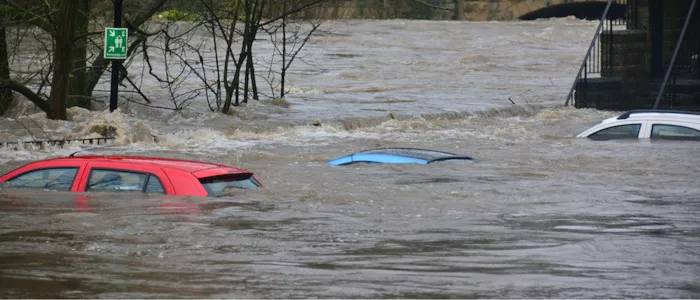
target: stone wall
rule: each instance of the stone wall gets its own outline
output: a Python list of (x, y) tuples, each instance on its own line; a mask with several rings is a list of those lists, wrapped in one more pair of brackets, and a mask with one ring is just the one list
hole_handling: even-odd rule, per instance
[[(664, 13), (664, 40), (663, 51), (664, 61), (670, 61), (674, 51), (683, 26), (688, 13), (688, 8), (690, 5), (691, 0), (676, 0), (676, 5), (666, 5)], [(683, 63), (690, 64), (691, 55), (699, 53), (700, 37), (700, 15), (700, 6), (696, 6), (693, 15), (692, 22), (690, 23), (685, 36), (685, 41), (678, 58)]]
[[(302, 11), (303, 16), (312, 18), (325, 19), (397, 19), (460, 20), (483, 21), (494, 20), (505, 21), (514, 20), (525, 14), (555, 5), (578, 2), (607, 2), (607, 0), (325, 0), (319, 8)], [(184, 0), (170, 0), (161, 10), (171, 9), (198, 12), (204, 9), (198, 1)], [(94, 10), (110, 14), (113, 6), (109, 0), (94, 0)], [(135, 12), (142, 4), (138, 1), (125, 1), (124, 12)], [(268, 11), (279, 11), (282, 1), (268, 1)], [(226, 0), (214, 0), (222, 3)], [(428, 5), (421, 4), (420, 2), (427, 3)]]
[(493, 20), (514, 20), (527, 13), (541, 9), (545, 7), (566, 3), (579, 2), (594, 2), (592, 1), (607, 2), (604, 0), (595, 0), (591, 1), (587, 0), (509, 0), (493, 1), (481, 0), (479, 1), (462, 1), (460, 10), (461, 12), (461, 19), (466, 20), (480, 21)]
[[(546, 7), (560, 4), (576, 2), (606, 2), (606, 0), (420, 0), (433, 6), (448, 8), (450, 10), (443, 10), (431, 8), (412, 0), (333, 0), (312, 12), (307, 12), (308, 16), (320, 18), (349, 18), (372, 19), (399, 18), (445, 20), (455, 19), (476, 21), (499, 20), (503, 21), (514, 20), (527, 13)], [(455, 2), (459, 8), (454, 12)]]
[[(612, 35), (608, 32), (600, 35), (601, 55), (600, 53), (601, 65), (601, 76), (607, 77), (611, 75), (616, 77), (620, 77), (626, 82), (635, 82), (641, 80), (646, 81), (650, 75), (650, 69), (649, 62), (651, 58), (650, 53), (646, 30), (629, 29), (627, 30), (615, 30)], [(612, 57), (612, 61), (608, 63), (609, 57)], [(609, 54), (612, 50), (612, 55)]]

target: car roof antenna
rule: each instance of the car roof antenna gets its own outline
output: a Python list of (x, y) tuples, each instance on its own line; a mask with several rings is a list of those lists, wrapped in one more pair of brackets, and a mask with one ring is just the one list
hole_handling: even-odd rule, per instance
[(72, 153), (67, 157), (75, 157), (75, 155), (81, 152), (87, 151), (95, 149), (104, 147), (103, 145), (100, 145), (96, 146), (84, 149), (79, 150)]
[(69, 157), (74, 157), (75, 155), (76, 154), (83, 151), (84, 150), (79, 150), (77, 151), (76, 151), (70, 154)]

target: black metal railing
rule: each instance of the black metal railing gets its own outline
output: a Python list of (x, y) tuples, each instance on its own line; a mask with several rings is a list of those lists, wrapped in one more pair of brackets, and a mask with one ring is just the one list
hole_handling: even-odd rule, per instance
[[(615, 14), (615, 18), (611, 18), (611, 25), (624, 25), (628, 24), (631, 17), (629, 8), (631, 3), (627, 3), (631, 1), (629, 0), (613, 0), (613, 4), (623, 7), (623, 15), (621, 18)], [(630, 0), (633, 1), (635, 0)]]
[(660, 107), (665, 107), (669, 108), (683, 105), (680, 101), (679, 86), (681, 82), (687, 82), (690, 80), (700, 80), (700, 15), (700, 8), (696, 4), (697, 0), (692, 0), (689, 7), (683, 26), (679, 34), (673, 55), (670, 60), (665, 66), (666, 70), (666, 74), (662, 83), (654, 104), (654, 110)]
[[(632, 13), (637, 13), (629, 7), (637, 5), (628, 5), (628, 0), (608, 0), (608, 1), (593, 38), (589, 47), (565, 102), (566, 107), (572, 102), (575, 92), (581, 92), (585, 93), (587, 89), (587, 82), (590, 74), (599, 74), (599, 76), (614, 76), (614, 53), (613, 42), (614, 38), (613, 29), (616, 26), (626, 25), (631, 18), (636, 21), (636, 15), (632, 18)], [(624, 18), (618, 18), (614, 19), (609, 17), (613, 5), (625, 5), (625, 14)], [(577, 87), (581, 81), (580, 91)], [(605, 44), (601, 41), (605, 37)]]
[(74, 139), (52, 140), (43, 140), (27, 141), (5, 142), (0, 142), (0, 147), (8, 148), (13, 149), (17, 149), (21, 146), (27, 145), (31, 145), (37, 147), (44, 147), (45, 145), (58, 146), (63, 146), (67, 144), (81, 144), (100, 145), (104, 145), (111, 141), (115, 139), (114, 137), (102, 137), (100, 138), (92, 138)]

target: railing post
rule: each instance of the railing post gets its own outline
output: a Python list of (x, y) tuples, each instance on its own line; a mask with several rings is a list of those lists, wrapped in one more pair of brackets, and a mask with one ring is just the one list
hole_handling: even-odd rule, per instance
[[(696, 39), (695, 55), (694, 60), (695, 58), (695, 68), (696, 74), (700, 79), (700, 31), (696, 31), (696, 35), (695, 39)], [(693, 58), (692, 56), (691, 59)]]
[(588, 100), (587, 96), (588, 92), (587, 79), (587, 67), (584, 67), (584, 73), (583, 86), (584, 91), (582, 94), (583, 102), (586, 108), (590, 105), (588, 105)]
[[(593, 55), (587, 59), (589, 60), (587, 63), (590, 68), (585, 71), (587, 72), (600, 72), (602, 69), (602, 59), (603, 55), (602, 50), (603, 52), (602, 45), (602, 38), (600, 38), (600, 32), (597, 36), (597, 41), (593, 45), (592, 51)], [(601, 32), (604, 32), (604, 24), (602, 29), (601, 27)]]
[(614, 71), (613, 70), (614, 63), (613, 44), (614, 44), (613, 37), (613, 21), (609, 20), (610, 29), (609, 30), (609, 42), (608, 40), (609, 46), (609, 51), (608, 55), (609, 55), (608, 59), (609, 65), (609, 76), (613, 76)]
[(671, 96), (668, 102), (668, 108), (672, 108), (673, 107), (677, 104), (676, 99), (676, 95), (677, 83), (676, 85), (677, 74), (674, 72), (672, 76), (672, 83)]

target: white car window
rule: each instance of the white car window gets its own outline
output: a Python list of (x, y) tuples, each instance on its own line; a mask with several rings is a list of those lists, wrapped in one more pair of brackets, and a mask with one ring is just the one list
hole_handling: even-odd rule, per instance
[(63, 167), (59, 168), (49, 168), (36, 170), (25, 173), (13, 178), (8, 181), (13, 188), (33, 188), (48, 189), (62, 191), (70, 191), (78, 169), (77, 167)]
[(642, 124), (629, 124), (627, 125), (623, 125), (611, 127), (598, 131), (588, 136), (590, 138), (596, 140), (623, 139), (628, 138), (638, 138), (639, 132)]
[(681, 126), (662, 124), (654, 124), (652, 127), (651, 138), (664, 139), (672, 139), (695, 140), (700, 140), (700, 131), (690, 128)]

